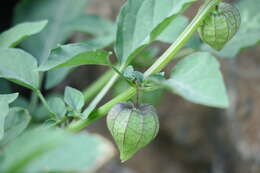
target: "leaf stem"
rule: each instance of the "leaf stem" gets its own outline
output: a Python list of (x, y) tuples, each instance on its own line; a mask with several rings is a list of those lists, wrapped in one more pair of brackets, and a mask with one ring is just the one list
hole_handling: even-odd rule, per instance
[(35, 92), (36, 94), (39, 98), (43, 104), (46, 109), (47, 109), (50, 114), (51, 118), (54, 118), (55, 120), (55, 114), (51, 109), (48, 104), (41, 92), (40, 90), (36, 90)]
[[(88, 106), (84, 111), (83, 113), (83, 117), (86, 118), (87, 118), (96, 107), (96, 106), (102, 99), (110, 89), (116, 81), (118, 79), (119, 75), (116, 73), (115, 73), (105, 86), (97, 95)], [(123, 72), (122, 71), (124, 68), (124, 66), (122, 66), (119, 68), (119, 72)]]
[(85, 100), (86, 103), (90, 101), (104, 86), (112, 77), (114, 75), (114, 71), (112, 70), (113, 69), (109, 70), (102, 75), (103, 76), (99, 78), (95, 81), (94, 82), (90, 87), (86, 88), (83, 92), (83, 93)]
[[(144, 74), (148, 76), (154, 73), (159, 72), (173, 59), (174, 59), (177, 53), (185, 44), (190, 38), (200, 25), (201, 23), (207, 16), (215, 7), (222, 0), (212, 0), (210, 1), (206, 1), (193, 19), (177, 39), (155, 62)], [(102, 117), (110, 110), (112, 106), (122, 101), (124, 101), (128, 100), (133, 96), (135, 95), (136, 91), (136, 89), (132, 87), (123, 93), (108, 102), (95, 111), (91, 113), (87, 120), (80, 120), (76, 122), (71, 124), (68, 128), (70, 131), (75, 131), (73, 132), (79, 131), (93, 122)], [(106, 90), (112, 86), (111, 83), (112, 85), (112, 78), (110, 82), (109, 87), (105, 86)], [(104, 93), (104, 89), (100, 95), (101, 97)], [(115, 79), (114, 77), (113, 81), (113, 83)]]

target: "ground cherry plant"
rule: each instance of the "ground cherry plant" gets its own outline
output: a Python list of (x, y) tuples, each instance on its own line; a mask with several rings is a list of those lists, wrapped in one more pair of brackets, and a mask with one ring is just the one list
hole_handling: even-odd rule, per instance
[[(190, 21), (183, 14), (196, 0), (127, 0), (121, 9), (115, 23), (109, 21), (98, 16), (84, 13), (89, 0), (22, 0), (15, 9), (14, 16), (14, 26), (0, 34), (0, 106), (0, 172), (9, 173), (28, 172), (32, 173), (45, 172), (92, 172), (113, 156), (113, 149), (108, 141), (98, 135), (79, 131), (103, 117), (107, 115), (107, 126), (120, 152), (120, 158), (123, 163), (134, 156), (134, 154), (151, 142), (157, 135), (159, 131), (159, 116), (153, 103), (158, 99), (158, 91), (166, 90), (196, 104), (219, 108), (225, 108), (229, 107), (229, 101), (218, 61), (214, 56), (229, 58), (235, 57), (241, 49), (254, 45), (260, 41), (260, 16), (256, 7), (258, 0), (242, 1), (232, 4), (218, 0), (204, 0)], [(108, 67), (108, 71), (83, 91), (67, 86), (62, 95), (43, 91), (47, 91), (61, 82), (73, 70), (80, 65), (100, 65)], [(65, 44), (75, 31), (92, 35), (91, 39), (75, 43)], [(28, 89), (32, 92), (30, 99), (25, 98), (17, 93), (13, 93), (10, 87), (11, 82)], [(155, 40), (171, 44), (160, 56), (158, 53), (158, 47), (150, 46)], [(100, 101), (114, 88), (116, 96), (106, 103), (100, 106)], [(178, 60), (172, 70), (171, 74), (164, 74), (164, 68), (174, 59)], [(143, 73), (135, 69), (139, 66), (147, 68)], [(111, 61), (111, 55), (116, 55), (116, 62)], [(152, 102), (147, 103), (144, 97), (151, 98)], [(114, 51), (105, 51), (112, 47)], [(121, 88), (119, 93), (119, 83)]]

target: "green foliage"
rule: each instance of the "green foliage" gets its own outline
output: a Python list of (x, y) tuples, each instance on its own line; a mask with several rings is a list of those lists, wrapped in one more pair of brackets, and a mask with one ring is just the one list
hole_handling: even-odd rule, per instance
[(165, 81), (157, 81), (157, 83), (169, 89), (173, 92), (179, 95), (192, 102), (209, 106), (224, 108), (228, 107), (228, 100), (224, 83), (219, 67), (219, 63), (217, 61), (213, 56), (208, 53), (204, 52), (197, 52), (185, 58), (178, 63), (173, 69), (171, 74), (171, 78)]
[(77, 18), (77, 19), (72, 21), (71, 24), (73, 26), (73, 30), (75, 31), (92, 34), (93, 36), (100, 37), (112, 36), (115, 37), (115, 29), (116, 29), (115, 25), (111, 22), (99, 16), (94, 15), (90, 15), (82, 14), (82, 15)]
[(0, 89), (0, 94), (8, 93), (12, 92), (11, 86), (10, 86), (9, 82), (4, 79), (0, 79), (0, 84), (1, 82)]
[[(71, 134), (64, 130), (59, 129), (39, 128), (28, 130), (28, 131), (19, 137), (4, 149), (4, 159), (0, 166), (1, 172), (10, 173), (19, 172), (36, 173), (48, 170), (49, 171), (94, 171), (101, 162), (100, 157), (104, 157), (104, 154), (111, 151), (111, 146), (108, 142), (96, 135), (91, 135), (86, 133), (78, 134)], [(104, 158), (108, 159), (113, 155), (109, 154)], [(91, 147), (95, 145), (95, 148)], [(15, 155), (12, 153), (16, 153)]]
[(5, 130), (4, 131), (5, 125), (5, 121), (7, 114), (8, 116), (9, 110), (9, 104), (15, 100), (18, 96), (18, 93), (16, 93), (12, 94), (0, 95), (0, 111), (1, 109), (0, 114), (0, 142), (2, 138), (3, 138)]
[[(140, 102), (142, 103), (155, 105), (159, 105), (163, 103), (163, 98), (165, 91), (162, 89), (157, 89), (155, 90), (150, 91), (142, 90), (142, 91), (140, 95)], [(119, 80), (115, 85), (113, 89), (113, 96), (117, 96), (121, 94), (122, 93), (127, 90), (130, 86), (128, 83), (123, 80)]]
[(141, 72), (137, 71), (134, 70), (133, 66), (128, 66), (123, 72), (123, 76), (128, 80), (132, 82), (136, 82), (140, 84), (143, 82), (144, 78), (143, 74)]
[(46, 26), (48, 22), (45, 19), (44, 21), (36, 22), (28, 22), (19, 24), (12, 28), (0, 34), (0, 47), (11, 48), (9, 47), (14, 47), (24, 40), (28, 38), (30, 36), (38, 33)]
[(0, 48), (0, 78), (4, 78), (11, 81), (23, 86), (29, 88), (33, 90), (37, 90), (39, 86), (39, 75), (37, 71), (37, 63), (34, 57), (20, 49), (8, 48)]
[(2, 94), (0, 95), (1, 97), (1, 101), (6, 103), (9, 104), (15, 101), (17, 98), (19, 94), (18, 93), (14, 93), (12, 94)]
[(167, 43), (173, 43), (181, 33), (188, 24), (188, 20), (189, 21), (187, 17), (183, 16), (179, 15), (181, 16), (176, 17), (162, 33), (158, 36), (157, 40)]
[(2, 147), (4, 146), (13, 140), (25, 130), (29, 123), (31, 118), (28, 111), (26, 109), (17, 107), (13, 107), (15, 108), (10, 108), (8, 115), (6, 117), (4, 125), (4, 137), (1, 141), (0, 139), (0, 147)]
[[(84, 14), (80, 16), (80, 17), (73, 21), (72, 25), (74, 26), (74, 30), (77, 31), (84, 32), (92, 34), (94, 38), (81, 42), (80, 44), (87, 45), (90, 47), (87, 49), (99, 49), (104, 48), (110, 45), (115, 39), (115, 25), (109, 21), (97, 16)], [(47, 89), (49, 89), (53, 87), (65, 79), (65, 77), (74, 69), (71, 67), (64, 67), (64, 68), (52, 70), (47, 72), (45, 87)]]
[(123, 8), (122, 8), (117, 21), (118, 25), (116, 42), (115, 49), (116, 53), (121, 64), (126, 64), (148, 44), (156, 39), (156, 38), (177, 16), (179, 14), (185, 10), (190, 4), (197, 0), (163, 0), (165, 1), (157, 0), (130, 0), (126, 2)]
[(0, 139), (2, 139), (4, 134), (4, 125), (5, 119), (9, 111), (9, 108), (8, 103), (4, 102), (1, 100), (0, 105), (1, 112), (0, 115)]
[[(34, 92), (30, 100), (22, 97), (16, 100), (18, 94), (8, 94), (0, 95), (0, 145), (1, 149), (0, 158), (0, 172), (9, 173), (74, 172), (95, 172), (97, 167), (113, 155), (111, 144), (99, 136), (86, 133), (70, 134), (65, 128), (76, 131), (85, 127), (103, 116), (108, 112), (107, 125), (120, 151), (120, 157), (122, 161), (126, 161), (155, 138), (159, 129), (159, 122), (155, 108), (151, 105), (139, 104), (139, 102), (156, 104), (161, 103), (164, 88), (194, 103), (225, 109), (228, 105), (228, 100), (219, 64), (211, 54), (204, 52), (198, 52), (181, 59), (174, 67), (169, 79), (165, 79), (163, 68), (175, 57), (180, 57), (191, 53), (190, 51), (178, 52), (185, 44), (195, 49), (206, 46), (201, 46), (195, 36), (191, 37), (207, 17), (221, 1), (217, 0), (206, 1), (200, 9), (192, 21), (188, 25), (188, 19), (180, 14), (196, 0), (128, 0), (122, 8), (117, 20), (117, 29), (114, 23), (95, 15), (89, 15), (84, 13), (88, 0), (22, 0), (18, 5), (15, 11), (15, 23), (27, 22), (18, 25), (0, 34), (0, 79), (0, 93), (12, 93), (11, 88), (7, 80), (28, 88)], [(226, 57), (233, 57), (243, 48), (253, 45), (259, 41), (259, 16), (255, 5), (257, 0), (253, 0), (249, 2), (241, 1), (237, 4), (241, 12), (242, 26), (238, 33), (218, 55)], [(62, 96), (45, 91), (41, 93), (42, 83), (45, 82), (45, 88), (50, 89), (64, 79), (66, 75), (76, 67), (89, 64), (102, 65), (113, 68), (87, 90), (88, 94), (67, 86)], [(161, 50), (151, 46), (150, 49), (143, 49), (155, 40), (170, 43), (176, 40), (158, 59), (154, 58)], [(114, 94), (119, 95), (98, 109), (94, 110), (101, 100), (117, 80), (120, 75), (121, 79), (114, 89)], [(93, 36), (88, 40), (78, 43), (72, 43), (63, 45), (75, 31), (89, 34)], [(111, 53), (103, 50), (115, 42), (114, 48), (118, 61), (113, 66), (109, 60)], [(82, 111), (85, 100), (97, 95), (86, 109)], [(136, 104), (125, 102), (131, 99), (136, 94), (138, 98)], [(136, 71), (136, 67), (149, 68), (143, 73)], [(225, 32), (218, 32), (217, 39), (226, 37)], [(24, 50), (11, 48), (20, 43)], [(232, 22), (232, 16), (227, 15), (228, 22)], [(216, 20), (216, 29), (222, 28)], [(132, 60), (138, 54), (140, 59)], [(37, 96), (43, 104), (38, 104)], [(203, 36), (211, 36), (215, 33), (211, 33)], [(35, 122), (42, 124), (40, 128)], [(253, 19), (248, 24), (248, 18)], [(113, 70), (117, 72), (113, 77)], [(25, 130), (28, 126), (33, 128)], [(142, 91), (142, 96), (138, 95)]]
[(54, 87), (65, 79), (68, 74), (72, 71), (73, 71), (73, 67), (68, 66), (68, 67), (59, 68), (57, 69), (51, 70), (46, 73), (46, 80), (44, 86), (45, 89), (50, 89)]
[(108, 114), (107, 119), (107, 124), (108, 128), (116, 143), (120, 151), (120, 158), (122, 162), (123, 162), (129, 159), (139, 150), (151, 142), (156, 136), (158, 132), (159, 128), (159, 123), (157, 115), (154, 107), (150, 105), (145, 105), (143, 104), (137, 107), (130, 103), (123, 102), (116, 105), (112, 108)]
[(47, 61), (40, 66), (39, 69), (41, 71), (47, 71), (52, 69), (65, 67), (70, 66), (76, 66), (88, 64), (106, 65), (110, 64), (108, 58), (110, 54), (109, 53), (102, 50), (98, 50), (92, 49), (92, 46), (88, 44), (80, 43), (74, 43), (76, 44), (71, 44), (60, 46), (52, 50), (49, 57)]
[(57, 117), (55, 118), (59, 119), (63, 118), (65, 115), (67, 111), (66, 108), (64, 101), (61, 98), (57, 97), (52, 97), (52, 98), (48, 100), (48, 104), (49, 104), (51, 110), (55, 113)]
[(15, 10), (14, 21), (16, 23), (27, 21), (48, 20), (48, 24), (42, 32), (30, 38), (23, 42), (22, 47), (23, 48), (31, 53), (35, 57), (39, 60), (40, 63), (45, 61), (48, 56), (49, 52), (52, 48), (57, 46), (57, 44), (61, 44), (65, 42), (71, 35), (73, 31), (73, 26), (70, 24), (79, 17), (81, 16), (86, 7), (88, 0), (54, 0), (56, 1), (50, 0), (43, 0), (39, 1), (31, 0), (22, 0), (17, 6)]
[(64, 97), (65, 102), (70, 106), (72, 110), (75, 110), (80, 112), (82, 108), (84, 105), (84, 95), (78, 90), (70, 87), (66, 87)]

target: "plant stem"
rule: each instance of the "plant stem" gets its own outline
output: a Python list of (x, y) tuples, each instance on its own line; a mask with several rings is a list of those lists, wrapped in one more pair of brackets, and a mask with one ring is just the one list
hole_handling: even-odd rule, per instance
[(55, 114), (51, 109), (48, 104), (41, 92), (40, 90), (36, 90), (35, 92), (36, 94), (40, 99), (44, 106), (48, 111), (50, 114), (51, 118), (54, 118), (55, 120)]
[[(37, 93), (36, 92), (32, 92), (31, 95), (29, 109), (31, 113), (34, 111), (37, 105), (38, 101)], [(44, 74), (41, 72), (39, 75), (39, 84), (40, 88), (41, 88), (43, 76)]]
[[(97, 95), (97, 94), (105, 85), (112, 77), (114, 75), (114, 71), (111, 69), (107, 71), (100, 77), (95, 81), (88, 87), (83, 91), (83, 94), (85, 99), (85, 103), (88, 103), (91, 99)], [(189, 48), (185, 48), (178, 52), (178, 53), (175, 58), (177, 58), (181, 57), (186, 56), (194, 52), (196, 50)]]
[[(86, 118), (87, 118), (96, 107), (96, 106), (102, 99), (110, 89), (116, 81), (118, 79), (119, 75), (116, 73), (115, 72), (111, 79), (109, 79), (109, 81), (105, 86), (97, 95), (88, 106), (84, 111), (83, 113), (83, 117)], [(124, 66), (121, 66), (119, 70), (119, 72), (123, 72), (122, 71), (124, 68)]]
[(111, 78), (113, 76), (114, 72), (111, 68), (110, 70), (109, 70), (102, 75), (102, 77), (98, 78), (90, 87), (86, 88), (83, 92), (85, 100), (85, 102), (89, 102), (104, 86)]
[[(147, 76), (151, 75), (153, 73), (160, 72), (174, 57), (177, 53), (185, 44), (190, 38), (200, 25), (203, 20), (207, 17), (208, 13), (210, 13), (221, 0), (212, 0), (210, 1), (206, 1), (193, 19), (190, 23), (185, 29), (182, 33), (177, 39), (157, 60), (144, 74)], [(80, 120), (72, 124), (68, 127), (69, 130), (75, 132), (80, 130), (87, 126), (98, 119), (102, 117), (110, 110), (112, 106), (122, 101), (124, 101), (128, 100), (134, 95), (136, 91), (135, 88), (130, 88), (125, 92), (116, 97), (105, 104), (95, 111), (91, 113), (88, 119), (84, 120)], [(104, 94), (103, 92), (101, 95)]]
[(38, 98), (36, 94), (34, 93), (36, 92), (31, 92), (31, 96), (30, 100), (29, 111), (32, 113), (35, 109), (38, 102)]

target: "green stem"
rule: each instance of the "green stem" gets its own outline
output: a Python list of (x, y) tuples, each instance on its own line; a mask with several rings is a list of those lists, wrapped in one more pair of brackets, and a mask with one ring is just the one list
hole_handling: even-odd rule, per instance
[[(36, 107), (38, 102), (38, 98), (36, 92), (32, 92), (30, 100), (30, 104), (29, 109), (31, 113), (34, 112), (34, 111)], [(41, 88), (43, 76), (45, 74), (41, 73), (39, 75), (39, 84), (40, 88)]]
[(55, 114), (51, 109), (48, 104), (41, 92), (40, 90), (36, 90), (35, 93), (40, 99), (44, 106), (48, 111), (50, 114), (51, 118), (54, 118), (55, 120)]
[(34, 112), (35, 109), (38, 102), (38, 98), (36, 94), (34, 93), (36, 92), (31, 92), (31, 96), (30, 101), (29, 110), (31, 113)]
[(108, 71), (103, 74), (102, 77), (98, 78), (93, 84), (90, 84), (92, 85), (83, 91), (83, 92), (85, 100), (86, 103), (90, 101), (93, 97), (97, 95), (97, 94), (111, 78), (113, 76), (114, 72), (112, 69)]
[[(118, 79), (119, 75), (116, 73), (115, 73), (105, 86), (97, 95), (91, 102), (85, 110), (84, 109), (83, 116), (85, 118), (87, 118), (96, 107), (96, 106), (102, 99), (110, 89), (116, 81)], [(122, 71), (124, 68), (124, 66), (122, 66), (121, 68), (120, 66), (119, 72), (123, 72)]]
[[(85, 103), (87, 103), (93, 98), (97, 95), (97, 94), (106, 84), (112, 77), (114, 74), (114, 72), (111, 68), (110, 70), (106, 71), (102, 76), (95, 81), (87, 88), (83, 91), (84, 96), (85, 100)], [(175, 58), (177, 58), (189, 55), (195, 51), (195, 50), (190, 48), (186, 48), (180, 51), (179, 51)]]
[[(204, 3), (204, 4), (197, 14), (183, 32), (171, 46), (166, 50), (164, 54), (162, 54), (158, 60), (145, 72), (145, 76), (149, 76), (153, 73), (160, 72), (174, 57), (177, 53), (185, 44), (190, 38), (200, 25), (201, 23), (218, 3), (221, 1), (219, 0), (212, 0)], [(121, 94), (105, 104), (95, 111), (91, 113), (88, 119), (84, 120), (80, 120), (76, 122), (71, 124), (68, 128), (70, 131), (78, 131), (82, 129), (98, 119), (106, 115), (106, 113), (110, 110), (112, 106), (122, 101), (125, 101), (129, 99), (133, 96), (134, 96), (136, 91), (135, 88), (130, 88), (125, 92)]]

